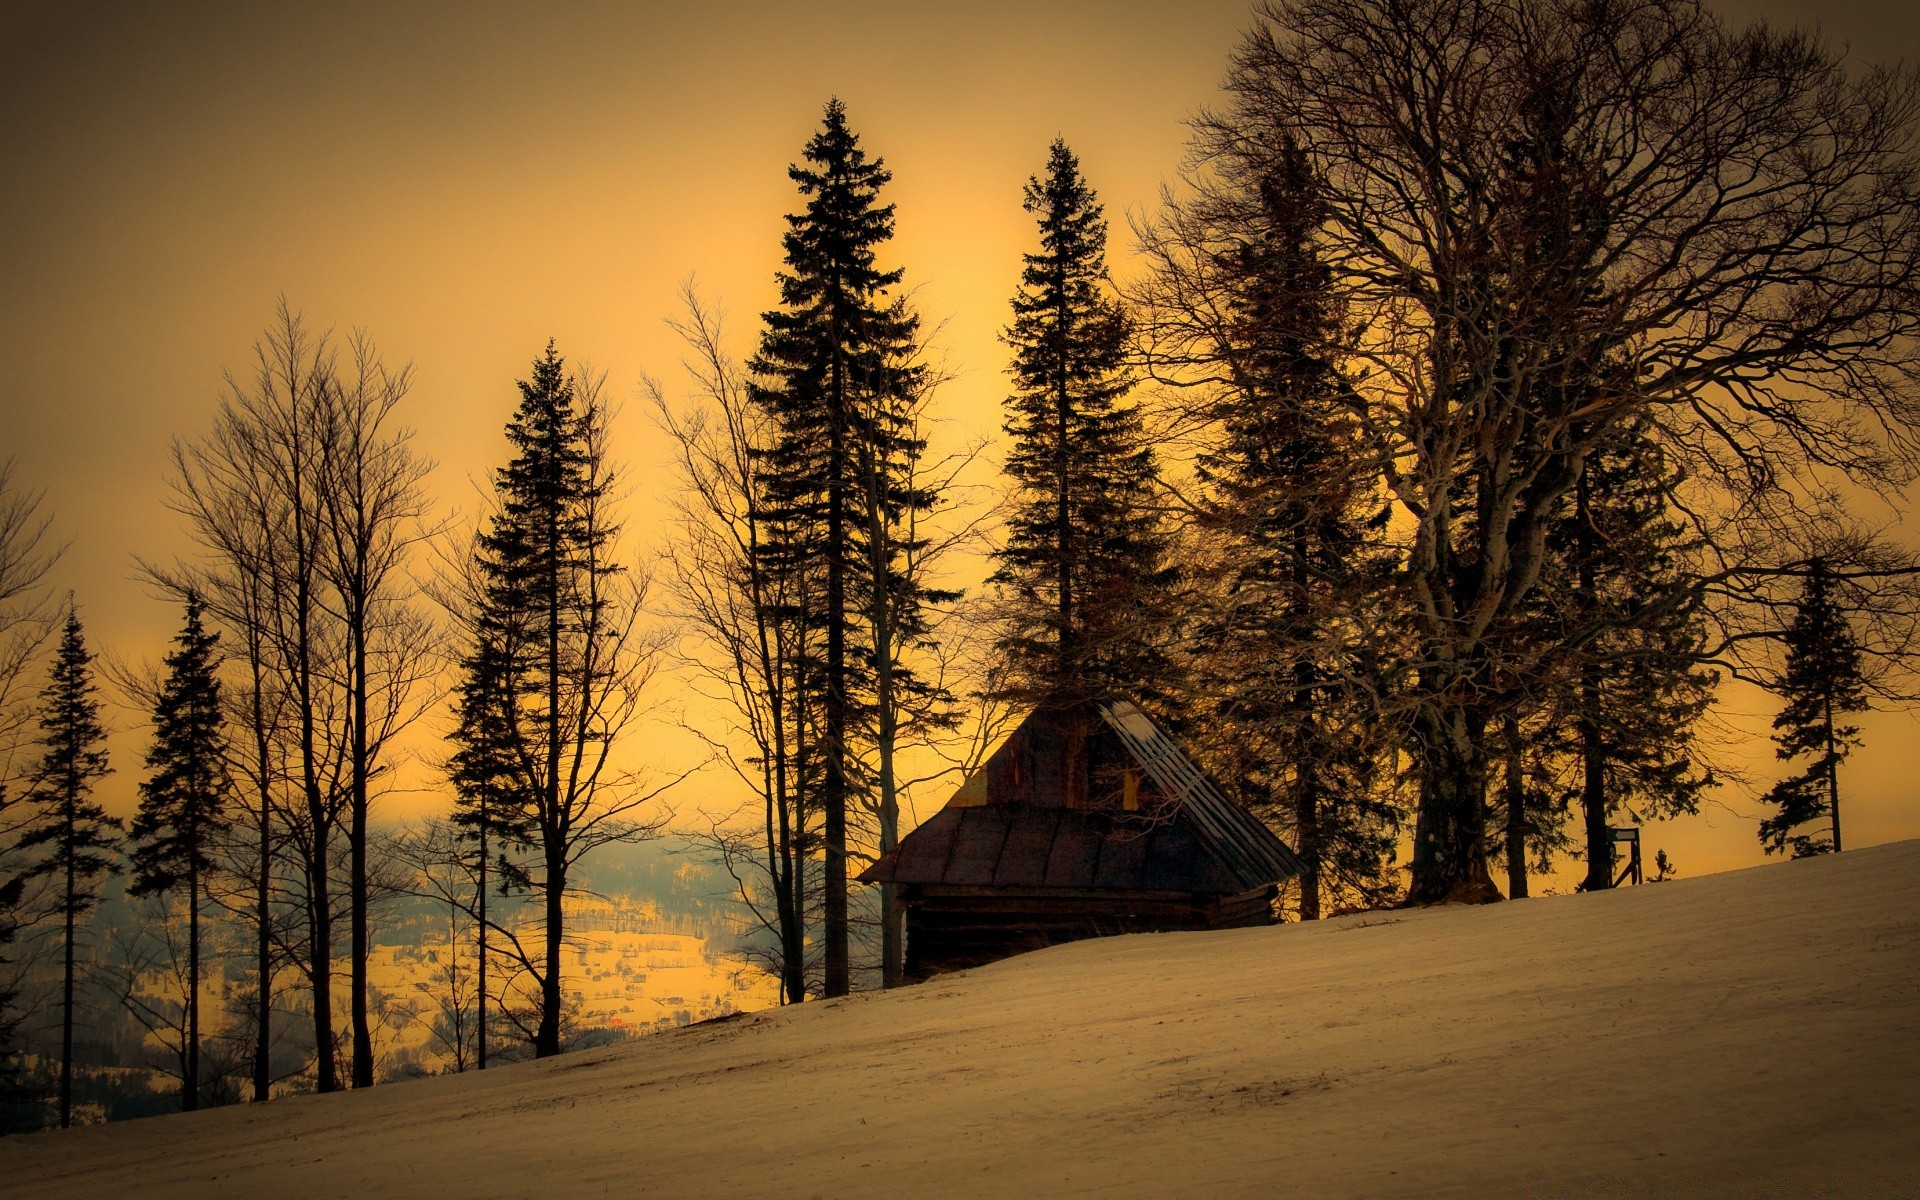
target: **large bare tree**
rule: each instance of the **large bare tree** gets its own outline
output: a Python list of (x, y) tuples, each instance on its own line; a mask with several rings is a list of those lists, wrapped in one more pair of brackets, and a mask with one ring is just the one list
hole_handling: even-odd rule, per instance
[[(245, 379), (229, 374), (210, 434), (175, 446), (174, 505), (187, 519), (201, 554), (178, 568), (148, 567), (148, 576), (169, 589), (199, 593), (229, 636), (246, 679), (238, 691), (247, 757), (241, 775), (256, 798), (248, 872), (254, 886), (258, 963), (255, 1096), (265, 1098), (270, 1031), (276, 858), (291, 859), (305, 930), (285, 948), (311, 985), (316, 1087), (325, 1092), (340, 1086), (333, 989), (336, 925), (343, 913), (351, 923), (349, 1022), (353, 1032), (353, 1083), (373, 1082), (365, 967), (367, 948), (367, 814), (375, 782), (392, 769), (395, 740), (422, 710), (433, 670), (432, 632), (406, 585), (407, 553), (424, 536), (422, 483), (427, 469), (394, 412), (406, 393), (410, 371), (388, 371), (364, 333), (352, 336), (344, 368), (328, 334), (312, 334), (283, 298), (272, 324), (256, 344), (254, 371)], [(348, 893), (338, 894), (336, 856), (347, 857)]]
[(412, 449), (412, 433), (396, 414), (410, 387), (411, 367), (389, 371), (367, 334), (357, 330), (349, 342), (347, 360), (328, 387), (322, 462), (325, 551), (320, 568), (340, 624), (346, 753), (350, 915), (350, 1008), (353, 1044), (352, 1086), (367, 1087), (374, 1083), (368, 988), (369, 910), (368, 818), (379, 775), (391, 770), (389, 744), (423, 710), (435, 664), (434, 632), (422, 609), (408, 600), (414, 588), (406, 572), (413, 549), (430, 535), (424, 481), (433, 465)]
[[(1404, 716), (1420, 782), (1410, 895), (1417, 902), (1492, 891), (1483, 844), (1488, 733), (1516, 667), (1502, 638), (1546, 566), (1548, 526), (1589, 459), (1628, 421), (1645, 417), (1694, 472), (1696, 510), (1717, 536), (1725, 572), (1778, 556), (1830, 501), (1835, 476), (1892, 494), (1915, 475), (1920, 363), (1920, 206), (1915, 206), (1915, 77), (1909, 70), (1853, 67), (1809, 32), (1730, 27), (1693, 0), (1297, 0), (1265, 4), (1232, 64), (1228, 105), (1199, 122), (1199, 185), (1238, 187), (1289, 145), (1299, 145), (1326, 186), (1325, 249), (1355, 323), (1350, 405), (1370, 441), (1365, 467), (1386, 481), (1406, 545), (1398, 590), (1412, 617)], [(1698, 578), (1646, 603), (1647, 613), (1688, 603)], [(1582, 646), (1597, 631), (1573, 629), (1564, 643)]]

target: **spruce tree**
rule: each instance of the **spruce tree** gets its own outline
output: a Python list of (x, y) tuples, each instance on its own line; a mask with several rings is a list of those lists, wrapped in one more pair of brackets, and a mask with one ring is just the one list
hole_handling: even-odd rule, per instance
[(481, 864), (498, 869), (497, 849), (525, 846), (527, 853), (509, 871), (507, 881), (534, 894), (543, 917), (543, 945), (539, 951), (512, 951), (539, 987), (538, 1017), (530, 1033), (537, 1058), (560, 1052), (565, 901), (574, 866), (597, 845), (641, 839), (653, 830), (634, 815), (658, 790), (642, 794), (631, 776), (607, 765), (638, 710), (653, 661), (653, 644), (636, 632), (644, 597), (640, 586), (615, 559), (618, 526), (611, 511), (615, 474), (606, 457), (607, 414), (595, 376), (570, 373), (551, 341), (520, 388), (521, 401), (505, 430), (514, 455), (494, 476), (496, 509), (477, 538), (470, 578), (456, 614), (466, 627), (452, 774), (461, 791), (460, 822), (475, 842)]
[[(1808, 759), (1801, 773), (1776, 783), (1764, 799), (1779, 811), (1760, 822), (1759, 837), (1768, 853), (1790, 852), (1794, 859), (1842, 850), (1838, 767), (1861, 739), (1858, 727), (1839, 723), (1846, 714), (1866, 711), (1869, 707), (1858, 644), (1834, 590), (1831, 568), (1818, 557), (1808, 564), (1804, 589), (1791, 625), (1785, 632), (1786, 659), (1784, 675), (1777, 689), (1787, 702), (1773, 722), (1779, 760)], [(1827, 829), (1796, 832), (1825, 817)]]
[(533, 843), (535, 832), (526, 805), (517, 803), (516, 782), (523, 777), (511, 759), (517, 739), (509, 681), (517, 663), (525, 660), (524, 622), (515, 618), (513, 608), (483, 601), (469, 610), (474, 620), (473, 637), (461, 661), (461, 677), (455, 691), (456, 747), (447, 768), (457, 794), (452, 823), (475, 888), (471, 905), (476, 930), (476, 1069), (485, 1070), (488, 1058), (488, 977), (492, 948), (490, 942), (490, 902), (495, 889), (503, 897), (527, 885), (525, 874), (507, 853)]
[(1689, 536), (1668, 499), (1680, 481), (1653, 433), (1643, 421), (1622, 429), (1589, 457), (1549, 534), (1549, 560), (1533, 604), (1552, 631), (1553, 659), (1540, 674), (1552, 679), (1552, 687), (1528, 686), (1547, 698), (1541, 753), (1564, 778), (1558, 811), (1580, 810), (1587, 871), (1582, 890), (1602, 890), (1613, 886), (1612, 820), (1623, 811), (1642, 819), (1692, 814), (1713, 776), (1695, 760), (1697, 728), (1712, 700), (1716, 676), (1702, 665), (1705, 616), (1688, 581), (1695, 573)]
[(1040, 250), (1027, 254), (1004, 339), (1014, 352), (1005, 429), (1014, 441), (1004, 468), (1014, 490), (1007, 535), (993, 580), (1008, 589), (1007, 628), (999, 643), (1007, 661), (1009, 693), (1034, 703), (1067, 704), (1117, 693), (1152, 702), (1166, 693), (1170, 668), (1164, 648), (1174, 570), (1168, 563), (1168, 537), (1153, 507), (1157, 470), (1138, 408), (1125, 400), (1135, 381), (1125, 362), (1130, 323), (1106, 276), (1104, 211), (1064, 141), (1055, 139), (1044, 178), (1029, 178), (1023, 206), (1038, 219)]
[(200, 598), (189, 593), (184, 626), (165, 662), (166, 673), (153, 709), (154, 740), (145, 760), (149, 775), (140, 785), (142, 800), (130, 830), (131, 896), (185, 889), (188, 919), (185, 1071), (182, 1086), (183, 1110), (192, 1111), (199, 1106), (201, 936), (200, 909), (208, 880), (216, 868), (214, 847), (230, 823), (225, 812), (231, 784), (225, 765), (228, 748), (217, 659), (218, 634), (204, 628)]
[(110, 773), (92, 670), (77, 612), (70, 604), (47, 685), (42, 691), (39, 718), (41, 754), (28, 797), (38, 812), (18, 843), (23, 850), (43, 850), (27, 874), (52, 878), (64, 924), (61, 1069), (59, 1087), (59, 1119), (62, 1129), (71, 1126), (73, 1037), (78, 920), (96, 906), (100, 881), (119, 869), (117, 853), (121, 823), (90, 798), (95, 784)]
[(1384, 590), (1389, 567), (1380, 545), (1381, 498), (1357, 463), (1356, 435), (1337, 358), (1343, 339), (1344, 313), (1315, 241), (1325, 210), (1304, 154), (1289, 145), (1243, 199), (1249, 210), (1244, 236), (1215, 252), (1207, 266), (1226, 301), (1218, 348), (1228, 385), (1212, 404), (1218, 439), (1196, 464), (1208, 498), (1200, 524), (1215, 539), (1204, 618), (1196, 626), (1196, 705), (1208, 711), (1216, 762), (1247, 800), (1291, 837), (1303, 864), (1297, 912), (1302, 919), (1317, 919), (1324, 900), (1376, 903), (1391, 890), (1390, 866), (1398, 814), (1383, 798), (1385, 744), (1365, 698), (1343, 682), (1376, 674), (1375, 653), (1361, 633), (1360, 611)]
[(880, 158), (868, 159), (837, 98), (826, 106), (823, 122), (789, 172), (807, 202), (787, 219), (779, 307), (766, 313), (760, 349), (751, 362), (750, 397), (774, 418), (778, 433), (763, 457), (765, 493), (757, 499), (770, 534), (759, 550), (768, 576), (791, 581), (787, 594), (799, 598), (783, 618), (802, 640), (793, 701), (808, 708), (813, 747), (796, 766), (796, 777), (817, 794), (822, 828), (821, 897), (825, 996), (842, 995), (850, 986), (848, 889), (849, 799), (865, 782), (853, 741), (873, 711), (872, 605), (875, 562), (869, 543), (869, 503), (890, 514), (927, 507), (931, 500), (889, 469), (873, 479), (874, 464), (910, 462), (921, 450), (908, 417), (923, 372), (915, 363), (919, 320), (901, 298), (892, 295), (904, 272), (879, 266), (877, 250), (894, 232), (894, 206), (878, 202), (880, 190), (892, 179)]

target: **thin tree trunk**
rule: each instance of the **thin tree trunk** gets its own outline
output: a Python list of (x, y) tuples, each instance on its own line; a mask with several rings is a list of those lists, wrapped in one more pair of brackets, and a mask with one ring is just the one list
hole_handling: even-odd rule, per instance
[(75, 917), (76, 880), (73, 859), (73, 823), (70, 816), (66, 819), (67, 862), (65, 868), (64, 940), (61, 1071), (59, 1089), (59, 1125), (63, 1130), (71, 1127), (72, 1101), (73, 1025), (76, 926)]
[(556, 840), (549, 840), (546, 861), (545, 917), (546, 925), (545, 952), (545, 974), (542, 980), (542, 1014), (536, 1037), (535, 1057), (548, 1057), (560, 1053), (560, 1015), (562, 1000), (562, 983), (561, 979), (564, 919), (563, 906), (566, 872), (562, 849)]
[[(870, 497), (870, 544), (874, 546), (874, 648), (876, 683), (880, 854), (887, 854), (897, 845), (899, 816), (894, 756), (897, 735), (891, 626), (894, 615), (888, 591), (884, 517), (877, 495)], [(889, 883), (882, 886), (882, 960), (883, 988), (899, 987), (905, 982), (901, 920), (896, 885)], [(877, 492), (877, 479), (868, 485)]]
[(1833, 852), (1842, 853), (1840, 811), (1840, 798), (1837, 782), (1837, 770), (1838, 762), (1834, 731), (1834, 718), (1830, 688), (1823, 698), (1825, 723), (1826, 759)]
[[(823, 995), (830, 998), (847, 994), (850, 988), (847, 846), (847, 769), (849, 709), (846, 655), (847, 600), (845, 572), (847, 552), (846, 501), (844, 481), (850, 407), (844, 366), (837, 353), (833, 359), (830, 382), (832, 413), (830, 432), (827, 514), (826, 603), (827, 632), (824, 722), (825, 773), (821, 792), (824, 806), (823, 918), (824, 962)], [(835, 345), (839, 346), (839, 330), (835, 329)]]
[[(542, 981), (542, 1010), (535, 1037), (535, 1057), (547, 1057), (559, 1053), (560, 962), (564, 915), (561, 902), (564, 885), (563, 868), (560, 863), (560, 764), (562, 755), (561, 658), (561, 591), (564, 586), (558, 511), (547, 513), (547, 568), (551, 577), (542, 581), (548, 604), (546, 660), (548, 746), (541, 829), (545, 858), (545, 975)], [(551, 496), (560, 493), (559, 459), (551, 454), (553, 478), (548, 482)]]
[(200, 1025), (199, 1000), (200, 978), (200, 888), (198, 858), (199, 852), (198, 839), (190, 824), (188, 869), (189, 937), (187, 1014), (188, 1021), (186, 1067), (182, 1099), (183, 1111), (195, 1111), (199, 1108), (200, 1085)]
[(477, 904), (478, 918), (477, 1016), (476, 1029), (476, 1069), (485, 1070), (487, 1063), (487, 978), (489, 941), (488, 914), (488, 877), (490, 846), (488, 835), (488, 802), (483, 793), (479, 808), (479, 859)]
[[(1297, 751), (1301, 756), (1296, 788), (1296, 834), (1301, 862), (1299, 916), (1302, 921), (1318, 920), (1321, 915), (1321, 877), (1322, 851), (1320, 825), (1322, 794), (1319, 757), (1323, 751), (1313, 703), (1317, 683), (1312, 662), (1302, 656), (1294, 665), (1294, 687), (1291, 699), (1301, 736)], [(1295, 593), (1295, 616), (1304, 616), (1310, 576), (1304, 517), (1293, 538), (1289, 558)]]
[(369, 1088), (375, 1083), (369, 1017), (369, 956), (367, 847), (368, 795), (368, 703), (366, 615), (363, 597), (355, 597), (351, 631), (352, 681), (350, 879), (351, 933), (351, 1014), (353, 1037), (353, 1087)]
[(271, 1081), (271, 951), (270, 867), (271, 855), (271, 748), (267, 730), (263, 683), (262, 648), (250, 632), (248, 650), (253, 683), (252, 702), (259, 804), (258, 812), (255, 911), (256, 1026), (252, 1076), (254, 1103), (264, 1103), (269, 1097)]
[(1599, 701), (1599, 686), (1594, 667), (1584, 668), (1581, 691), (1583, 714), (1577, 724), (1582, 762), (1582, 799), (1588, 867), (1582, 890), (1588, 891), (1605, 890), (1612, 887), (1613, 855), (1605, 783), (1605, 749), (1597, 721), (1583, 713), (1591, 713)]
[(1320, 791), (1317, 775), (1312, 764), (1307, 764), (1299, 783), (1296, 794), (1296, 825), (1302, 868), (1299, 879), (1300, 888), (1299, 917), (1303, 922), (1321, 919), (1319, 823)]
[(1055, 366), (1056, 447), (1055, 452), (1056, 497), (1055, 532), (1058, 645), (1056, 671), (1058, 684), (1063, 690), (1073, 671), (1071, 664), (1075, 651), (1073, 633), (1073, 596), (1071, 562), (1070, 469), (1069, 427), (1071, 406), (1067, 380), (1068, 370), (1065, 329), (1069, 316), (1066, 300), (1064, 269), (1062, 265), (1055, 281), (1055, 294), (1061, 298), (1055, 317), (1059, 353)]
[(1508, 895), (1510, 899), (1526, 898), (1529, 893), (1525, 831), (1526, 825), (1524, 773), (1524, 761), (1517, 716), (1509, 712), (1502, 720), (1506, 753), (1505, 776), (1506, 838), (1505, 848), (1508, 878)]
[[(1608, 890), (1613, 884), (1613, 852), (1606, 791), (1606, 749), (1599, 722), (1602, 687), (1598, 665), (1590, 662), (1582, 666), (1580, 678), (1580, 714), (1577, 725), (1583, 772), (1582, 795), (1588, 868), (1582, 891)], [(1588, 473), (1583, 467), (1576, 484), (1576, 524), (1581, 552), (1578, 579), (1581, 610), (1590, 615), (1595, 607), (1595, 550), (1591, 533)]]
[(792, 824), (786, 831), (784, 847), (790, 879), (791, 917), (784, 929), (783, 962), (789, 1003), (803, 1003), (806, 998), (806, 936), (808, 916), (808, 855), (806, 846), (811, 800), (806, 783), (810, 745), (806, 729), (805, 626), (797, 632), (796, 671), (791, 697), (794, 751), (791, 800)]

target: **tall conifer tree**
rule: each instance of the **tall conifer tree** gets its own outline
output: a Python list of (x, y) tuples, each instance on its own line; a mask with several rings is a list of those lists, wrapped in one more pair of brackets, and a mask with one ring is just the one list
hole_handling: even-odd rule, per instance
[[(1808, 759), (1803, 772), (1777, 783), (1764, 799), (1779, 810), (1761, 822), (1759, 836), (1768, 853), (1790, 852), (1794, 859), (1842, 850), (1838, 766), (1859, 742), (1859, 728), (1840, 722), (1848, 714), (1866, 711), (1869, 707), (1858, 647), (1845, 613), (1834, 594), (1832, 572), (1824, 560), (1814, 559), (1809, 565), (1804, 590), (1792, 624), (1785, 633), (1786, 654), (1785, 675), (1777, 689), (1787, 702), (1773, 722), (1779, 760)], [(1824, 817), (1827, 829), (1797, 832)]]
[(521, 402), (506, 429), (514, 457), (495, 474), (496, 509), (477, 539), (470, 594), (462, 599), (466, 639), (452, 774), (463, 792), (461, 820), (491, 865), (501, 844), (524, 845), (529, 853), (515, 866), (511, 881), (533, 893), (543, 915), (542, 946), (529, 951), (495, 922), (504, 950), (539, 986), (538, 1017), (528, 1032), (538, 1058), (560, 1052), (565, 897), (575, 864), (597, 845), (648, 837), (653, 827), (635, 819), (635, 812), (662, 789), (641, 793), (630, 775), (610, 768), (610, 755), (636, 714), (653, 662), (653, 644), (636, 632), (645, 590), (615, 559), (618, 528), (610, 507), (616, 475), (606, 456), (606, 412), (595, 376), (571, 373), (551, 342), (520, 386)]
[(47, 686), (42, 690), (39, 721), (42, 752), (28, 798), (38, 807), (35, 822), (19, 839), (22, 850), (45, 849), (27, 875), (53, 878), (63, 923), (62, 1045), (58, 1119), (62, 1128), (71, 1126), (73, 1038), (78, 920), (96, 906), (100, 881), (119, 869), (117, 854), (122, 823), (90, 798), (96, 782), (110, 773), (89, 653), (77, 612), (70, 604)]
[(140, 784), (142, 800), (130, 832), (131, 895), (145, 895), (185, 887), (188, 922), (185, 1067), (182, 1092), (183, 1110), (192, 1111), (199, 1106), (201, 936), (200, 909), (209, 876), (215, 871), (215, 840), (230, 826), (225, 810), (231, 783), (225, 766), (228, 749), (216, 650), (219, 635), (204, 628), (200, 599), (188, 595), (185, 624), (166, 663), (166, 672), (153, 712), (154, 740), (145, 760), (150, 776)]
[(1614, 877), (1612, 817), (1623, 810), (1645, 817), (1669, 818), (1697, 811), (1699, 795), (1713, 777), (1695, 761), (1697, 728), (1712, 699), (1716, 676), (1701, 665), (1705, 635), (1698, 594), (1685, 583), (1695, 572), (1686, 529), (1673, 513), (1669, 497), (1679, 480), (1649, 428), (1636, 422), (1588, 457), (1552, 538), (1554, 561), (1541, 598), (1558, 611), (1564, 650), (1557, 665), (1570, 669), (1545, 749), (1573, 767), (1567, 799), (1580, 803), (1588, 871), (1583, 890), (1609, 889)]
[(825, 996), (843, 995), (850, 987), (848, 886), (849, 796), (865, 785), (852, 741), (872, 708), (871, 629), (867, 627), (875, 562), (869, 548), (869, 500), (888, 512), (927, 507), (929, 500), (892, 472), (873, 480), (873, 464), (909, 462), (920, 450), (908, 417), (922, 371), (915, 363), (919, 321), (903, 299), (890, 295), (904, 272), (880, 267), (876, 250), (894, 233), (894, 206), (878, 202), (880, 190), (892, 179), (881, 159), (866, 157), (838, 99), (828, 103), (822, 125), (789, 172), (806, 201), (783, 238), (786, 267), (779, 275), (780, 307), (766, 313), (760, 350), (751, 363), (750, 397), (773, 416), (779, 432), (763, 456), (765, 492), (758, 500), (770, 534), (759, 550), (769, 573), (800, 582), (788, 590), (808, 611), (786, 614), (805, 639), (794, 684), (794, 699), (814, 713), (805, 723), (816, 729), (810, 761), (796, 763), (801, 785), (817, 791), (822, 819), (821, 890)]
[(1008, 691), (1029, 701), (1064, 704), (1117, 692), (1151, 701), (1165, 692), (1169, 666), (1162, 642), (1173, 570), (1167, 563), (1167, 538), (1152, 504), (1157, 469), (1136, 407), (1124, 401), (1134, 381), (1125, 363), (1129, 321), (1109, 285), (1105, 260), (1107, 229), (1102, 207), (1065, 142), (1055, 139), (1044, 175), (1027, 183), (1023, 207), (1038, 218), (1040, 250), (1027, 254), (1005, 339), (1014, 352), (1005, 428), (1014, 441), (1005, 468), (1015, 490), (1007, 537), (993, 579), (1009, 590), (1008, 628), (1000, 641), (1009, 665)]
[(1357, 462), (1361, 453), (1336, 358), (1343, 341), (1344, 314), (1315, 241), (1326, 211), (1304, 154), (1289, 144), (1238, 201), (1249, 209), (1242, 236), (1215, 249), (1207, 266), (1227, 301), (1216, 349), (1227, 381), (1213, 407), (1220, 437), (1197, 465), (1210, 494), (1201, 524), (1218, 539), (1205, 618), (1196, 630), (1199, 685), (1194, 702), (1211, 711), (1217, 762), (1249, 800), (1292, 837), (1303, 864), (1297, 913), (1306, 921), (1320, 917), (1323, 898), (1373, 903), (1391, 890), (1390, 868), (1398, 814), (1384, 798), (1386, 742), (1375, 734), (1382, 724), (1363, 696), (1341, 682), (1375, 673), (1357, 613), (1384, 591), (1390, 565), (1379, 544), (1383, 497)]

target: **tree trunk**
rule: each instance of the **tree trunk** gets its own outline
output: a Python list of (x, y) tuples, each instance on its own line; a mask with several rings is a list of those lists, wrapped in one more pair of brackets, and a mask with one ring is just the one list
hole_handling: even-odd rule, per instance
[(1827, 777), (1833, 853), (1842, 853), (1840, 811), (1840, 798), (1837, 783), (1838, 757), (1834, 734), (1834, 719), (1831, 688), (1823, 699), (1825, 724)]
[(351, 918), (351, 1013), (353, 1044), (352, 1087), (365, 1089), (375, 1083), (368, 1007), (369, 901), (367, 850), (368, 792), (368, 701), (366, 616), (363, 599), (357, 598), (350, 633), (352, 643), (351, 756), (350, 900)]
[(564, 850), (557, 838), (549, 838), (546, 851), (545, 926), (545, 972), (542, 982), (542, 1013), (536, 1033), (535, 1056), (540, 1059), (560, 1053), (560, 1013), (562, 1001), (561, 971), (564, 928), (563, 901), (566, 877)]
[(478, 890), (477, 901), (478, 923), (476, 1051), (476, 1069), (485, 1070), (487, 1063), (487, 1027), (488, 909), (488, 877), (490, 846), (488, 835), (488, 802), (483, 793), (480, 805)]
[(1457, 901), (1482, 902), (1500, 898), (1486, 863), (1483, 841), (1485, 820), (1484, 715), (1459, 704), (1449, 704), (1444, 693), (1424, 703), (1415, 713), (1416, 753), (1421, 777), (1408, 898), (1410, 905)]
[(1319, 843), (1319, 823), (1320, 791), (1317, 775), (1309, 763), (1299, 782), (1296, 798), (1296, 822), (1299, 856), (1302, 866), (1300, 877), (1299, 919), (1303, 921), (1319, 920), (1321, 915)]
[(846, 810), (849, 790), (847, 772), (849, 709), (846, 655), (847, 604), (845, 570), (848, 556), (845, 483), (850, 402), (844, 365), (835, 354), (830, 382), (832, 411), (830, 433), (827, 514), (826, 606), (827, 632), (824, 720), (825, 770), (822, 791), (824, 810), (823, 914), (824, 966), (823, 993), (828, 998), (848, 994), (850, 981)]
[(256, 971), (255, 1038), (252, 1069), (253, 1101), (261, 1104), (269, 1098), (271, 1082), (271, 1032), (272, 974), (271, 901), (271, 750), (267, 728), (263, 685), (262, 648), (249, 631), (249, 662), (253, 687), (251, 702), (258, 774), (257, 874), (255, 880), (255, 967)]
[(792, 824), (785, 845), (791, 882), (789, 896), (793, 907), (790, 922), (784, 927), (783, 962), (789, 1003), (803, 1003), (806, 998), (806, 954), (809, 884), (809, 832), (812, 801), (808, 788), (809, 767), (812, 744), (808, 736), (807, 719), (808, 686), (805, 649), (808, 635), (804, 625), (805, 605), (801, 605), (802, 626), (795, 631), (795, 676), (791, 693), (793, 753), (792, 779)]
[(198, 857), (198, 838), (190, 833), (188, 870), (189, 934), (186, 1067), (182, 1098), (183, 1111), (195, 1111), (199, 1106), (200, 1084), (200, 1028), (199, 1011), (200, 967), (200, 895)]
[(65, 867), (64, 926), (61, 1069), (58, 1100), (60, 1129), (71, 1128), (72, 1100), (73, 1030), (76, 917), (76, 880), (73, 859), (73, 824), (70, 817), (66, 820), (67, 860)]
[(1506, 755), (1505, 774), (1506, 839), (1505, 845), (1508, 879), (1508, 897), (1512, 899), (1527, 898), (1529, 891), (1527, 866), (1524, 758), (1517, 716), (1510, 713), (1502, 717)]
[[(316, 1043), (316, 1090), (330, 1093), (339, 1087), (331, 1008), (331, 901), (328, 875), (324, 866), (309, 865), (309, 917), (313, 1020)], [(324, 864), (330, 841), (322, 824), (314, 830), (313, 856)]]
[[(560, 698), (561, 662), (561, 593), (566, 584), (563, 573), (558, 509), (546, 513), (547, 559), (545, 566), (550, 575), (541, 581), (546, 590), (547, 616), (545, 673), (547, 684), (547, 759), (540, 825), (545, 862), (545, 973), (542, 983), (542, 1010), (535, 1037), (535, 1057), (547, 1057), (559, 1053), (560, 958), (563, 933), (564, 849), (560, 827), (561, 809), (562, 706)], [(558, 455), (550, 455), (554, 476), (549, 485), (552, 496), (561, 492)]]
[[(1607, 752), (1599, 722), (1602, 685), (1597, 664), (1587, 663), (1580, 670), (1580, 714), (1577, 725), (1583, 774), (1581, 791), (1588, 867), (1581, 891), (1609, 890), (1613, 884), (1613, 848), (1608, 813), (1605, 767)], [(1596, 606), (1596, 583), (1594, 561), (1598, 550), (1593, 541), (1588, 468), (1584, 464), (1576, 481), (1576, 526), (1580, 557), (1578, 580), (1580, 607), (1590, 617)]]
[(1583, 773), (1581, 794), (1583, 807), (1588, 869), (1580, 890), (1588, 891), (1607, 890), (1613, 886), (1613, 850), (1607, 806), (1605, 779), (1605, 748), (1598, 722), (1584, 713), (1591, 713), (1598, 702), (1599, 685), (1593, 667), (1584, 668), (1581, 693), (1583, 714), (1578, 723)]
[(1057, 643), (1056, 686), (1064, 691), (1066, 682), (1074, 675), (1073, 596), (1071, 561), (1072, 550), (1069, 428), (1071, 405), (1067, 382), (1068, 365), (1064, 327), (1069, 318), (1065, 297), (1064, 266), (1054, 288), (1061, 301), (1054, 315), (1060, 348), (1056, 364), (1055, 406), (1056, 432), (1055, 461), (1056, 488), (1055, 537), (1058, 636)]
[[(1313, 664), (1303, 656), (1295, 664), (1291, 703), (1302, 735), (1295, 751), (1300, 754), (1296, 798), (1297, 853), (1301, 861), (1299, 917), (1302, 921), (1319, 920), (1321, 913), (1321, 873), (1322, 851), (1320, 825), (1322, 794), (1318, 761), (1323, 751), (1314, 709), (1317, 678)], [(1311, 582), (1304, 516), (1293, 537), (1289, 555), (1294, 589), (1295, 617), (1306, 617), (1306, 599)]]

